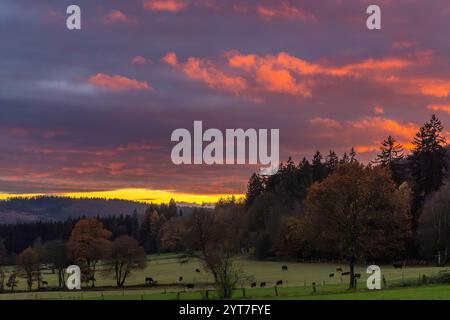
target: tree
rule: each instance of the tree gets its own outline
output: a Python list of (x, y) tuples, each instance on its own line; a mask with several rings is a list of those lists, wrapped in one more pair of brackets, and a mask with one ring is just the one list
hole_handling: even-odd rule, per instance
[(11, 293), (14, 293), (15, 286), (16, 288), (18, 284), (17, 275), (14, 271), (9, 277), (6, 286), (11, 289)]
[(374, 259), (382, 256), (393, 255), (404, 249), (404, 245), (409, 233), (409, 199), (396, 186), (390, 177), (388, 172), (382, 168), (369, 168), (355, 162), (339, 166), (335, 172), (321, 183), (314, 184), (310, 189), (306, 202), (306, 221), (307, 225), (305, 239), (312, 242), (317, 249), (324, 255), (345, 259), (348, 263), (350, 268), (350, 288), (355, 288), (355, 278), (354, 267), (357, 261), (365, 259)]
[(312, 177), (314, 182), (319, 181), (319, 182), (323, 180), (326, 176), (326, 172), (324, 164), (322, 162), (323, 157), (322, 156), (319, 150), (314, 154), (312, 162)]
[(251, 206), (257, 197), (264, 192), (264, 187), (263, 178), (259, 175), (255, 173), (253, 173), (249, 180), (247, 187), (246, 198), (245, 196), (246, 202), (246, 206), (247, 208)]
[(403, 147), (399, 144), (396, 141), (392, 136), (388, 136), (388, 138), (382, 142), (380, 149), (380, 153), (376, 156), (375, 163), (387, 169), (391, 172), (393, 180), (399, 185), (403, 182), (404, 178), (404, 163), (403, 165), (404, 152)]
[(63, 288), (65, 281), (65, 268), (68, 266), (70, 262), (68, 254), (67, 244), (64, 240), (60, 239), (56, 239), (45, 243), (44, 248), (44, 261), (50, 265), (53, 270), (56, 270), (58, 278), (58, 284), (59, 288)]
[(17, 264), (19, 268), (23, 273), (24, 277), (26, 278), (27, 284), (29, 291), (31, 291), (33, 283), (36, 278), (36, 274), (40, 272), (39, 253), (34, 247), (29, 247), (23, 251), (17, 258)]
[(427, 195), (438, 190), (442, 186), (444, 177), (446, 176), (447, 169), (446, 152), (446, 138), (442, 135), (443, 127), (440, 120), (433, 114), (431, 120), (425, 123), (420, 129), (413, 141), (414, 149), (412, 155), (409, 157), (414, 185), (414, 203), (413, 212), (415, 225), (419, 216), (420, 208), (424, 200)]
[(356, 156), (356, 152), (354, 148), (355, 147), (352, 147), (350, 153), (349, 152), (350, 160), (349, 160), (351, 163), (356, 162), (357, 162)]
[(447, 183), (437, 191), (428, 196), (424, 204), (418, 223), (418, 236), (420, 247), (420, 253), (427, 259), (436, 261), (439, 266), (445, 265), (448, 261), (450, 254), (450, 187)]
[(3, 267), (6, 263), (7, 257), (7, 252), (3, 239), (0, 239), (0, 293), (4, 291), (5, 277), (6, 277)]
[(327, 175), (333, 173), (339, 164), (339, 159), (335, 151), (331, 150), (330, 150), (328, 155), (326, 158), (325, 165), (327, 173)]
[(107, 257), (110, 242), (107, 240), (111, 237), (111, 232), (103, 227), (103, 224), (95, 218), (86, 218), (78, 221), (73, 230), (72, 231), (68, 244), (69, 252), (73, 261), (79, 265), (83, 273), (83, 278), (85, 282), (91, 281), (91, 286), (95, 287), (95, 279), (96, 265), (100, 259)]
[(117, 287), (123, 287), (127, 277), (131, 274), (132, 270), (141, 269), (145, 268), (146, 264), (145, 255), (145, 251), (143, 247), (139, 246), (139, 243), (134, 239), (128, 236), (121, 236), (113, 241), (111, 244), (109, 259), (113, 266)]

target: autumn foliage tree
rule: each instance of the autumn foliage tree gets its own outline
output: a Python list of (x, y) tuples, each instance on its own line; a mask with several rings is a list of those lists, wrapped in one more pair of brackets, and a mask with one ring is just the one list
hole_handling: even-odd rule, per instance
[(145, 268), (146, 264), (144, 248), (134, 239), (128, 236), (121, 236), (113, 241), (112, 241), (109, 254), (109, 260), (112, 265), (116, 281), (117, 287), (123, 287), (127, 277), (131, 274), (132, 270)]
[(354, 267), (357, 262), (393, 254), (403, 249), (405, 241), (409, 235), (410, 218), (409, 193), (407, 189), (398, 190), (386, 169), (366, 167), (358, 163), (354, 162), (338, 166), (336, 171), (322, 182), (314, 184), (310, 189), (306, 202), (306, 225), (305, 239), (310, 241), (323, 255), (334, 256), (344, 259), (348, 262), (350, 269), (350, 288), (355, 288), (355, 276)]
[(99, 260), (107, 257), (110, 242), (108, 240), (111, 236), (111, 232), (104, 228), (103, 224), (94, 218), (86, 218), (80, 220), (75, 226), (71, 234), (68, 244), (70, 255), (73, 261), (79, 265), (82, 270), (84, 282), (91, 281), (91, 286), (94, 287), (95, 283), (95, 278), (96, 266)]
[(26, 280), (29, 291), (33, 290), (32, 289), (33, 283), (37, 278), (37, 276), (40, 271), (39, 253), (34, 247), (29, 247), (22, 252), (21, 252), (17, 258), (17, 264), (19, 268)]

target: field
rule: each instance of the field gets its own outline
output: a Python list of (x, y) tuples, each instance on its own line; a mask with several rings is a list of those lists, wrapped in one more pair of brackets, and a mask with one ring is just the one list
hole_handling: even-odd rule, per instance
[[(364, 267), (357, 267), (356, 272), (361, 274), (358, 292), (347, 292), (348, 276), (341, 277), (336, 268), (341, 267), (345, 272), (348, 268), (344, 265), (321, 263), (293, 263), (262, 261), (253, 260), (249, 258), (242, 257), (236, 260), (241, 266), (244, 272), (259, 283), (263, 281), (267, 283), (267, 288), (250, 288), (250, 282), (241, 284), (239, 289), (235, 291), (234, 298), (277, 299), (450, 299), (450, 285), (433, 285), (417, 287), (395, 288), (389, 288), (376, 292), (369, 292), (365, 290), (366, 274)], [(201, 267), (198, 261), (192, 261), (186, 264), (180, 264), (176, 255), (171, 254), (149, 256), (146, 269), (134, 272), (127, 281), (125, 290), (114, 288), (114, 280), (112, 275), (102, 274), (97, 275), (96, 289), (77, 292), (57, 291), (25, 292), (25, 279), (19, 278), (19, 292), (12, 294), (0, 294), (0, 299), (137, 299), (141, 300), (195, 299), (203, 299), (207, 289), (209, 298), (215, 298), (215, 293), (211, 284), (212, 279)], [(402, 283), (406, 284), (419, 279), (424, 275), (432, 276), (445, 269), (433, 267), (407, 267), (403, 269), (395, 269), (391, 266), (380, 266), (388, 286), (397, 286)], [(44, 280), (48, 282), (50, 287), (55, 287), (57, 283), (56, 275), (47, 272), (44, 276)], [(147, 287), (143, 286), (146, 277), (151, 277), (159, 283), (157, 287)], [(181, 275), (184, 283), (195, 283), (197, 288), (190, 290), (185, 290), (178, 280)], [(283, 286), (278, 286), (275, 291), (275, 283), (279, 280), (283, 280)], [(316, 292), (313, 293), (312, 282), (316, 282)], [(288, 271), (282, 271), (282, 265), (288, 265)], [(196, 268), (201, 269), (200, 273), (195, 272)], [(333, 272), (335, 277), (329, 277)]]

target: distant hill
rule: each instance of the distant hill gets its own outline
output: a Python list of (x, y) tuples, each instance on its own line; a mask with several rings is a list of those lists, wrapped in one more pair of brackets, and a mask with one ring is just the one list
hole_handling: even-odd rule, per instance
[(112, 215), (131, 215), (135, 210), (139, 213), (143, 213), (149, 204), (124, 200), (93, 198), (86, 198), (76, 199), (64, 197), (42, 196), (30, 198), (16, 198), (0, 201), (0, 224), (22, 222), (58, 220), (65, 220), (69, 218), (76, 218), (82, 216), (100, 216), (102, 217)]

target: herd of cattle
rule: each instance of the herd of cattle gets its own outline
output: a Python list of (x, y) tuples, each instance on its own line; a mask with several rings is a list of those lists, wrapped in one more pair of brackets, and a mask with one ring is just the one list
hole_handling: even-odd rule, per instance
[[(145, 278), (145, 280), (146, 286), (153, 286), (157, 285), (157, 281), (150, 277)], [(337, 276), (339, 272), (341, 276), (346, 276), (350, 275), (350, 274), (349, 270), (344, 272), (342, 268), (338, 267), (337, 269), (336, 267), (336, 274)], [(187, 289), (193, 289), (195, 288), (195, 284), (191, 283), (186, 283), (188, 284), (183, 284), (184, 288)], [(403, 268), (404, 265), (401, 263), (394, 263), (393, 265), (395, 269)], [(267, 283), (263, 281), (259, 283), (259, 287), (262, 288), (266, 287)], [(282, 286), (283, 284), (283, 280), (279, 280), (276, 282), (276, 286)], [(257, 286), (257, 282), (252, 282), (251, 284), (251, 288), (256, 288)], [(288, 271), (288, 266), (284, 265), (282, 267), (282, 271)], [(360, 278), (362, 274), (356, 273), (354, 274), (355, 278)], [(178, 280), (181, 285), (183, 281), (184, 280), (182, 276), (180, 276)], [(330, 273), (329, 276), (331, 278), (335, 277), (335, 273)], [(197, 273), (201, 273), (200, 269), (195, 269), (196, 274)]]

